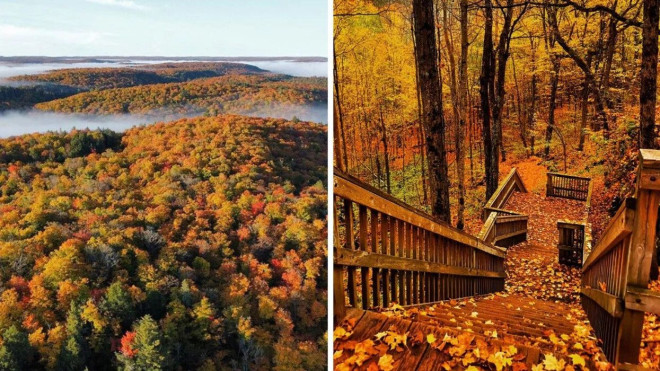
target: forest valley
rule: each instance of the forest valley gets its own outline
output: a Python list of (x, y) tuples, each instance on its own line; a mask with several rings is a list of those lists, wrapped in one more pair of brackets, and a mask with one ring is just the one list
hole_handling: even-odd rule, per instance
[[(0, 139), (0, 370), (325, 370), (327, 362), (327, 127), (321, 124), (292, 120), (226, 115), (203, 111), (208, 115), (133, 128), (121, 134), (108, 129), (39, 133)], [(114, 97), (140, 95), (152, 109), (195, 104), (186, 95), (190, 84), (199, 82), (195, 97), (215, 102), (216, 111), (225, 112), (217, 102), (243, 102), (245, 106), (326, 100), (320, 80), (271, 74), (247, 65), (177, 65), (176, 71), (166, 66), (152, 66), (146, 71), (107, 69), (54, 72), (29, 78), (87, 90), (74, 97), (42, 104), (60, 107), (69, 102), (85, 102), (88, 93), (111, 110)]]
[[(548, 0), (538, 1), (516, 0), (336, 0), (334, 4), (334, 166), (427, 213), (475, 235), (482, 226), (482, 207), (511, 168), (518, 167), (530, 192), (543, 194), (548, 171), (587, 176), (594, 181), (592, 207), (589, 217), (594, 241), (598, 239), (609, 220), (625, 198), (633, 195), (638, 148), (659, 148), (655, 125), (657, 88), (658, 2), (654, 0)], [(645, 323), (642, 359), (644, 366), (657, 368), (660, 360), (660, 322), (650, 315)], [(520, 289), (533, 297), (547, 298), (539, 278), (535, 288)], [(560, 270), (562, 285), (577, 287), (572, 271)], [(544, 276), (541, 268), (525, 272), (531, 276)]]
[(229, 113), (263, 116), (278, 116), (290, 118), (304, 115), (310, 111), (327, 104), (327, 78), (297, 77), (269, 72), (254, 66), (238, 63), (217, 62), (213, 63), (183, 62), (119, 68), (93, 68), (57, 70), (35, 75), (15, 76), (9, 79), (19, 86), (0, 86), (1, 110), (33, 107), (40, 110), (71, 113), (104, 114), (133, 114), (146, 115), (154, 113), (166, 113), (191, 115)]

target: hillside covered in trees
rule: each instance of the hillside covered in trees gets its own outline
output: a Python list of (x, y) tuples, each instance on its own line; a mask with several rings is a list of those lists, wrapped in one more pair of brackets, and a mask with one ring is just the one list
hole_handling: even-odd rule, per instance
[(256, 113), (267, 112), (272, 115), (289, 112), (288, 117), (294, 117), (298, 111), (303, 112), (310, 105), (327, 105), (327, 80), (323, 78), (307, 78), (273, 74), (248, 75), (231, 74), (224, 76), (201, 79), (181, 83), (159, 84), (85, 92), (66, 98), (47, 102), (36, 105), (37, 109), (71, 113), (115, 114), (121, 113), (146, 114), (161, 110), (183, 113), (233, 113), (251, 115)]
[(318, 124), (232, 116), (220, 116), (180, 120), (132, 129), (122, 134), (107, 130), (25, 135), (0, 141), (0, 370), (70, 369), (184, 370), (321, 370), (326, 368), (327, 337), (326, 226), (327, 206), (326, 127)]
[(42, 74), (13, 76), (10, 80), (59, 84), (89, 90), (97, 90), (144, 85), (187, 81), (199, 78), (215, 77), (230, 74), (258, 74), (267, 72), (254, 66), (240, 63), (208, 63), (184, 62), (182, 63), (165, 63), (122, 68), (79, 68), (56, 70)]
[(224, 62), (178, 62), (140, 65), (130, 67), (76, 68), (55, 70), (40, 74), (12, 76), (8, 84), (0, 87), (0, 111), (16, 109), (25, 111), (33, 108), (46, 111), (102, 115), (129, 114), (142, 117), (176, 117), (206, 114), (211, 116), (224, 113), (263, 117), (297, 118), (319, 122), (326, 122), (327, 90), (327, 77), (299, 77), (273, 73), (248, 64)]

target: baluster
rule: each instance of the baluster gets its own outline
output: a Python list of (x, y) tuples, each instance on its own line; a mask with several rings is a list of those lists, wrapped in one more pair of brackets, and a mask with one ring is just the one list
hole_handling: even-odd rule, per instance
[[(381, 218), (381, 224), (380, 222), (381, 232), (381, 244), (382, 254), (387, 255), (392, 255), (389, 250), (390, 246), (389, 241), (391, 237), (389, 234), (390, 227), (389, 216), (383, 213), (384, 214), (380, 214)], [(383, 302), (382, 304), (384, 308), (388, 308), (390, 301), (390, 288), (389, 284), (390, 276), (390, 269), (382, 269), (382, 284)]]
[[(364, 251), (368, 251), (368, 221), (367, 208), (363, 205), (359, 205), (359, 239), (360, 249)], [(369, 309), (369, 269), (366, 267), (361, 267), (361, 273), (362, 305), (363, 309)]]
[[(371, 210), (371, 248), (373, 253), (379, 254), (380, 252), (379, 248), (380, 244), (379, 237), (378, 239), (379, 214), (376, 210)], [(372, 267), (372, 287), (373, 307), (380, 307), (380, 269), (376, 267)]]
[[(352, 201), (345, 199), (344, 203), (346, 222), (346, 241), (348, 249), (355, 250), (354, 229), (354, 218)], [(348, 292), (349, 302), (352, 307), (357, 308), (357, 271), (355, 267), (348, 267), (348, 278), (347, 282), (348, 286)]]

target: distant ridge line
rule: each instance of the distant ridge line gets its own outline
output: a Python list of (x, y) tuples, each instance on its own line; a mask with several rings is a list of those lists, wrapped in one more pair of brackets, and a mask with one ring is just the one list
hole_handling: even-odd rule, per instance
[(328, 57), (312, 56), (285, 56), (271, 57), (249, 56), (223, 57), (201, 56), (188, 56), (184, 57), (168, 56), (62, 56), (58, 57), (44, 56), (0, 56), (0, 62), (27, 63), (47, 63), (60, 62), (97, 63), (138, 60), (145, 61), (151, 61), (174, 60), (181, 61), (224, 62), (242, 61), (245, 62), (268, 61), (284, 61), (307, 62), (328, 62)]

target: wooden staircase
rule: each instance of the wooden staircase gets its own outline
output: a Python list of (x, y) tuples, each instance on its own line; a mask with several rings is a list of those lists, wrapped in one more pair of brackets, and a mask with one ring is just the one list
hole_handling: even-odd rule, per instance
[[(495, 294), (475, 298), (445, 301), (430, 306), (408, 309), (391, 309), (380, 313), (372, 311), (349, 310), (342, 326), (353, 334), (343, 340), (335, 341), (335, 351), (342, 351), (342, 356), (335, 360), (336, 364), (346, 362), (352, 353), (349, 349), (344, 356), (344, 350), (371, 341), (380, 344), (382, 340), (374, 340), (384, 333), (407, 334), (407, 348), (400, 352), (393, 352), (393, 369), (410, 370), (427, 370), (465, 368), (462, 363), (464, 358), (477, 360), (471, 364), (486, 368), (493, 363), (488, 361), (492, 354), (504, 351), (509, 353), (510, 366), (515, 369), (530, 369), (535, 365), (542, 364), (549, 354), (560, 363), (572, 366), (575, 362), (570, 355), (579, 355), (589, 369), (607, 368), (608, 364), (590, 333), (588, 322), (583, 312), (578, 306), (533, 299), (517, 295)], [(465, 347), (465, 352), (449, 351), (453, 346), (449, 337)], [(427, 338), (430, 333), (437, 340), (430, 344)], [(423, 339), (421, 343), (414, 340), (420, 333)], [(374, 362), (379, 358), (375, 355), (369, 359)], [(364, 362), (364, 368), (368, 369), (369, 362)], [(516, 352), (509, 351), (511, 345)]]
[[(354, 178), (335, 170), (334, 251), (334, 362), (336, 370), (415, 370), (456, 369), (573, 370), (643, 369), (637, 363), (644, 312), (660, 313), (660, 296), (646, 289), (654, 244), (660, 192), (660, 151), (642, 150), (636, 200), (624, 204), (592, 251), (584, 220), (556, 222), (566, 216), (548, 214), (542, 205), (536, 204), (529, 210), (514, 207), (532, 203), (533, 195), (526, 195), (517, 203), (515, 193), (527, 191), (514, 168), (484, 208), (484, 226), (477, 237), (471, 236), (410, 207)], [(583, 178), (551, 173), (548, 177), (548, 195), (586, 201), (588, 211), (592, 185)], [(574, 245), (584, 249), (583, 266), (557, 273), (558, 249), (572, 248), (576, 235), (580, 240)], [(580, 234), (571, 236), (571, 228), (582, 228)], [(572, 219), (581, 214), (571, 211)]]

